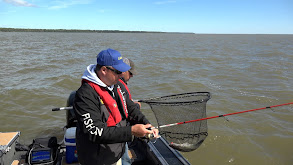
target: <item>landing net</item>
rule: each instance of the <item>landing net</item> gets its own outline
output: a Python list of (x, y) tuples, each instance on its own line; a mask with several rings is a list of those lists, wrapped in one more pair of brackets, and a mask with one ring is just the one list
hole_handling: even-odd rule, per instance
[(176, 124), (172, 126), (167, 126), (165, 125), (198, 119), (205, 118), (206, 116), (206, 103), (211, 97), (209, 92), (194, 92), (190, 93), (186, 93), (166, 96), (154, 98), (140, 101), (149, 104), (155, 116), (158, 123), (158, 128), (160, 132), (160, 135), (164, 137), (169, 143), (171, 147), (180, 151), (187, 152), (195, 150), (200, 146), (208, 135), (207, 120), (203, 120), (184, 124)]

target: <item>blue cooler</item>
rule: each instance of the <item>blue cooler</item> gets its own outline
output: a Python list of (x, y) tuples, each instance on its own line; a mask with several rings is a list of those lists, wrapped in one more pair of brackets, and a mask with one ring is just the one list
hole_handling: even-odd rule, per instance
[(70, 164), (71, 163), (78, 162), (77, 155), (76, 145), (75, 138), (76, 127), (71, 127), (66, 130), (64, 142), (66, 147), (66, 163)]

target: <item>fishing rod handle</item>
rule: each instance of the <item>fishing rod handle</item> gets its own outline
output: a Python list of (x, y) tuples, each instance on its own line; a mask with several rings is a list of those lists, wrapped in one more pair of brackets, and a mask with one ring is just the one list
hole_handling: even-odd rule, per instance
[(71, 107), (67, 107), (53, 108), (52, 111), (68, 110), (72, 110), (73, 109), (72, 105)]

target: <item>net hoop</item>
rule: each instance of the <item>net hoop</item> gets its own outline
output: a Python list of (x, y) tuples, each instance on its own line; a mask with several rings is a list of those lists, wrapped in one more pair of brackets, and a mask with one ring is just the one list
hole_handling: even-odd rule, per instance
[[(196, 103), (207, 102), (211, 97), (211, 96), (210, 92), (188, 92), (190, 93), (185, 93), (169, 95), (160, 97), (152, 98), (150, 98), (146, 100), (139, 100), (139, 102), (141, 102), (149, 104), (181, 104)], [(166, 101), (160, 101), (163, 100), (167, 100), (168, 98), (177, 96), (179, 98), (178, 96), (184, 96), (181, 98), (190, 97), (190, 95), (207, 96), (203, 99), (198, 100), (184, 101), (174, 101), (170, 102)]]
[(157, 121), (158, 126), (155, 128), (158, 128), (160, 132), (160, 135), (166, 139), (171, 147), (180, 151), (189, 152), (197, 149), (203, 142), (208, 135), (207, 130), (207, 121), (201, 121), (189, 123), (185, 125), (185, 121), (203, 118), (207, 117), (206, 116), (206, 105), (207, 101), (211, 98), (211, 94), (208, 92), (191, 92), (187, 93), (175, 94), (159, 97), (153, 98), (139, 101), (149, 105), (154, 114)]

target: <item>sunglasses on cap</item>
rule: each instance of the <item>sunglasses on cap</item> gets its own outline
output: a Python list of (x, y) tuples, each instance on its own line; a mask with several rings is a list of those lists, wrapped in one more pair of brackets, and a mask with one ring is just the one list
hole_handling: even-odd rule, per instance
[(122, 74), (122, 72), (115, 69), (109, 68), (111, 67), (106, 66), (106, 68), (110, 70), (119, 75), (120, 74)]

